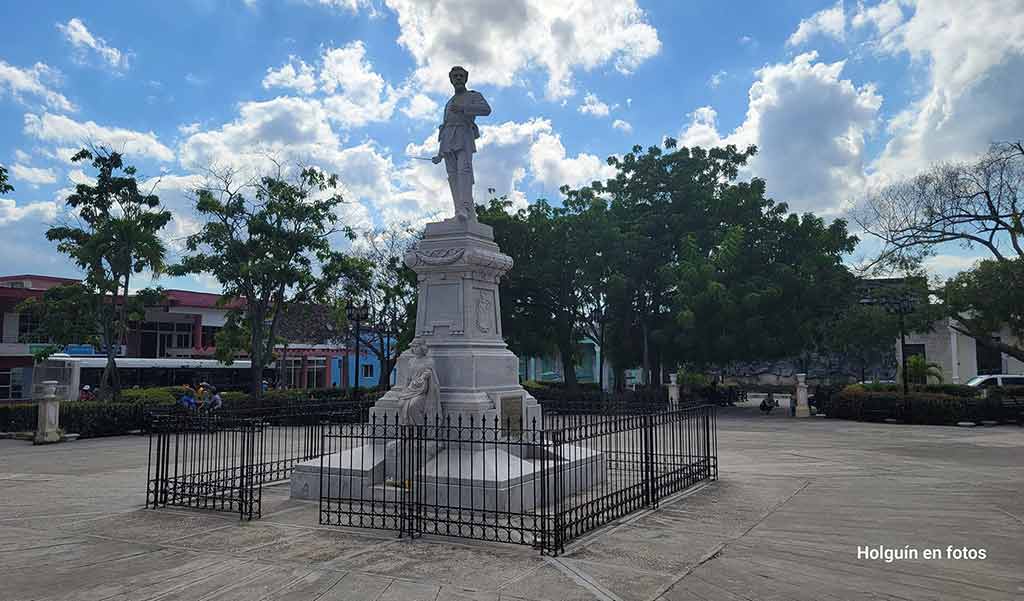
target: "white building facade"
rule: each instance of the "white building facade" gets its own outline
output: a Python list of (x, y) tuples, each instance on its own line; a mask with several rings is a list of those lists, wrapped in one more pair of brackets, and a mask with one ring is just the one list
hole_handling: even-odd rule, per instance
[[(956, 320), (945, 318), (934, 323), (932, 332), (907, 334), (905, 354), (899, 352), (900, 340), (896, 341), (896, 356), (901, 368), (904, 360), (904, 356), (923, 355), (928, 362), (935, 363), (941, 367), (944, 382), (962, 384), (978, 375), (1002, 373), (1003, 374), (1024, 374), (1024, 363), (1003, 353), (993, 351), (977, 343), (974, 338), (963, 334), (954, 329), (951, 324)], [(1004, 326), (1002, 330), (993, 334), (1002, 342), (1019, 345), (1020, 341), (1010, 333), (1008, 328)]]

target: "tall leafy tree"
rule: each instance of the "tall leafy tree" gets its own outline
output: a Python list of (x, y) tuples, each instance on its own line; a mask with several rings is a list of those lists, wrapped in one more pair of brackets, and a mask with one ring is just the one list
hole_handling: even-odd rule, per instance
[(752, 147), (742, 152), (733, 147), (709, 150), (678, 148), (674, 140), (668, 139), (663, 147), (635, 148), (620, 157), (610, 157), (608, 163), (617, 169), (614, 178), (579, 189), (567, 191), (567, 203), (579, 209), (604, 202), (615, 245), (605, 269), (606, 290), (608, 354), (616, 371), (616, 383), (621, 386), (623, 369), (639, 362), (643, 368), (643, 382), (648, 383), (660, 379), (661, 365), (675, 361), (673, 302), (677, 279), (675, 271), (681, 259), (700, 248), (708, 249), (721, 235), (721, 223), (735, 222), (735, 217), (729, 214), (751, 209), (725, 196), (739, 169), (756, 150)]
[(103, 349), (107, 355), (107, 363), (101, 380), (100, 393), (101, 398), (118, 397), (120, 390), (120, 380), (116, 364), (117, 346), (123, 342), (127, 331), (129, 314), (129, 293), (132, 276), (147, 271), (158, 274), (163, 270), (166, 250), (160, 232), (171, 219), (171, 213), (160, 206), (159, 198), (154, 194), (140, 190), (136, 177), (136, 167), (126, 165), (121, 154), (101, 147), (81, 150), (71, 159), (75, 162), (87, 161), (96, 172), (95, 184), (78, 184), (66, 203), (78, 220), (48, 228), (46, 238), (56, 243), (58, 251), (67, 255), (84, 271), (84, 279), (80, 291), (92, 296), (91, 304), (97, 311)]
[(479, 212), (480, 220), (494, 227), (496, 240), (503, 251), (513, 257), (514, 267), (502, 283), (503, 325), (515, 353), (540, 354), (545, 350), (556, 349), (562, 363), (564, 380), (569, 390), (577, 387), (575, 369), (579, 333), (577, 316), (580, 311), (580, 264), (573, 260), (572, 249), (583, 234), (578, 231), (578, 222), (563, 209), (553, 207), (544, 200), (539, 200), (528, 207), (510, 214), (507, 210), (511, 204), (507, 199), (497, 199)]
[(958, 330), (975, 339), (978, 344), (1019, 358), (1024, 357), (1024, 338), (1018, 336), (1016, 342), (998, 339), (992, 334), (1008, 323), (1013, 331), (1019, 316), (1018, 307), (1024, 306), (1024, 289), (1000, 284), (999, 275), (1014, 279), (1024, 258), (1024, 141), (994, 143), (986, 153), (971, 162), (937, 163), (918, 176), (891, 184), (864, 200), (855, 214), (858, 224), (870, 235), (882, 242), (882, 251), (862, 268), (866, 270), (919, 269), (924, 259), (935, 254), (940, 247), (949, 243), (986, 252), (990, 257), (970, 272), (949, 282), (945, 295), (945, 305)]
[(343, 339), (347, 321), (344, 308), (328, 301), (328, 303), (291, 303), (282, 310), (278, 325), (278, 344), (280, 350), (276, 357), (279, 382), (283, 382), (288, 356), (289, 347), (294, 343), (301, 343), (314, 345), (331, 343)]
[[(108, 348), (105, 323), (115, 308), (107, 296), (98, 293), (85, 282), (56, 286), (45, 291), (41, 298), (30, 298), (19, 304), (16, 311), (31, 314), (39, 325), (37, 332), (49, 342), (35, 353), (36, 360), (42, 360), (72, 344), (86, 344), (102, 349)], [(163, 290), (159, 287), (139, 290), (125, 300), (125, 318), (130, 322), (143, 320), (146, 308), (160, 305), (165, 299)]]
[(606, 204), (594, 196), (591, 190), (579, 191), (563, 188), (566, 198), (565, 204), (574, 223), (574, 243), (569, 246), (566, 260), (571, 261), (577, 266), (575, 317), (577, 327), (581, 333), (596, 343), (599, 350), (598, 373), (598, 388), (603, 391), (605, 386), (604, 378), (611, 302), (614, 289), (621, 289), (623, 282), (621, 275), (620, 232), (611, 218)]
[(340, 221), (336, 210), (344, 202), (337, 177), (313, 168), (303, 168), (293, 176), (287, 176), (285, 166), (277, 165), (276, 172), (238, 184), (233, 171), (212, 172), (208, 184), (197, 191), (195, 209), (206, 221), (199, 232), (186, 239), (187, 256), (169, 270), (174, 275), (209, 273), (223, 286), (222, 303), (242, 305), (229, 311), (226, 324), (217, 337), (217, 355), (222, 361), (230, 362), (238, 351), (248, 352), (251, 361), (250, 388), (253, 396), (261, 396), (263, 371), (272, 360), (280, 320), (290, 304), (320, 301), (333, 286), (359, 271), (360, 263), (347, 254), (333, 250), (331, 239), (338, 234), (354, 239), (354, 232)]
[(390, 387), (390, 374), (400, 352), (407, 348), (415, 334), (415, 321), (417, 302), (417, 275), (404, 264), (404, 255), (422, 235), (407, 225), (402, 224), (362, 232), (362, 250), (356, 254), (364, 261), (366, 277), (354, 284), (345, 294), (347, 299), (355, 299), (367, 305), (370, 311), (369, 322), (360, 331), (360, 345), (374, 354), (382, 366), (379, 387), (385, 389)]
[[(951, 327), (966, 335), (974, 337), (985, 345), (1024, 362), (1024, 258), (1003, 261), (991, 260), (981, 261), (972, 269), (956, 276), (945, 284), (943, 296), (948, 313), (954, 317)], [(1004, 325), (1017, 341), (998, 339), (991, 334), (1001, 331)]]

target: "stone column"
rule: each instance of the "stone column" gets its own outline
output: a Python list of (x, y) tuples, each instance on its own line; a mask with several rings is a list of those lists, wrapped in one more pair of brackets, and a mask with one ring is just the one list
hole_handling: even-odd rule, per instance
[(680, 400), (679, 387), (677, 380), (677, 373), (671, 373), (669, 376), (670, 382), (668, 385), (669, 402), (671, 407), (676, 407), (679, 403)]
[(34, 444), (45, 444), (59, 442), (61, 438), (59, 430), (59, 421), (60, 399), (56, 396), (57, 381), (43, 381), (44, 390), (43, 397), (37, 400), (38, 408), (37, 430), (34, 439)]
[(202, 340), (202, 315), (193, 315), (193, 325), (192, 329), (193, 343), (193, 350), (195, 354), (200, 355), (203, 349)]
[(795, 417), (809, 417), (810, 415), (808, 400), (808, 387), (806, 383), (806, 374), (801, 373), (795, 375), (797, 376)]

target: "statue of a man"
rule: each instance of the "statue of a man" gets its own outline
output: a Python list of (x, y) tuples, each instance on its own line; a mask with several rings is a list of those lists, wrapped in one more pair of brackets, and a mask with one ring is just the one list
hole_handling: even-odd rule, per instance
[(454, 201), (456, 217), (461, 220), (475, 220), (476, 216), (472, 190), (474, 179), (472, 161), (472, 154), (476, 152), (475, 139), (480, 137), (479, 129), (475, 122), (475, 116), (488, 116), (491, 112), (491, 108), (479, 92), (467, 90), (468, 71), (459, 65), (450, 70), (449, 78), (455, 90), (455, 95), (446, 103), (443, 122), (439, 127), (439, 152), (431, 160), (436, 164), (445, 161), (449, 184)]
[(428, 355), (428, 349), (425, 343), (418, 339), (413, 341), (409, 350), (414, 354), (408, 364), (408, 378), (403, 389), (397, 394), (400, 402), (399, 417), (399, 424), (428, 425), (434, 423), (435, 416), (440, 415), (440, 389), (433, 358)]

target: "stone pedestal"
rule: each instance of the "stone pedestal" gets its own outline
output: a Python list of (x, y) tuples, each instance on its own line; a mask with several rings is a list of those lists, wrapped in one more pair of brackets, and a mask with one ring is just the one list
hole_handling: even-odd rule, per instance
[(44, 392), (43, 397), (37, 400), (38, 406), (37, 428), (34, 438), (34, 444), (45, 444), (59, 442), (61, 438), (59, 427), (60, 400), (56, 395), (57, 381), (43, 381)]
[[(508, 349), (502, 337), (498, 281), (512, 266), (512, 259), (498, 250), (491, 227), (472, 220), (451, 219), (427, 225), (424, 238), (405, 257), (406, 264), (418, 274), (418, 306), (416, 318), (416, 340), (425, 343), (437, 377), (443, 425), (435, 435), (434, 416), (428, 416), (425, 432), (413, 440), (395, 428), (401, 409), (401, 398), (413, 370), (411, 353), (402, 353), (397, 362), (396, 386), (373, 405), (370, 418), (375, 426), (353, 425), (352, 447), (295, 466), (291, 479), (292, 498), (319, 499), (321, 483), (329, 487), (328, 497), (355, 502), (396, 501), (415, 491), (447, 510), (528, 511), (538, 502), (556, 502), (539, 494), (543, 490), (569, 495), (604, 481), (608, 462), (604, 451), (529, 438), (531, 432), (543, 430), (540, 404), (518, 383), (518, 358)], [(415, 467), (408, 467), (398, 458), (415, 456)], [(426, 445), (403, 449), (405, 444)]]
[[(507, 347), (502, 337), (498, 284), (500, 279), (512, 266), (512, 259), (501, 252), (494, 241), (492, 228), (473, 220), (449, 219), (426, 225), (425, 236), (405, 257), (405, 263), (418, 274), (418, 310), (416, 318), (416, 338), (425, 342), (436, 365), (442, 412), (455, 423), (461, 418), (466, 423), (493, 425), (495, 419), (521, 423), (524, 428), (542, 427), (540, 405), (518, 382), (518, 359)], [(391, 420), (398, 412), (400, 394), (409, 377), (409, 356), (405, 353), (398, 358), (396, 386), (377, 402), (371, 412), (380, 419), (386, 414)]]
[(795, 403), (795, 416), (799, 418), (802, 417), (810, 417), (810, 413), (808, 401), (808, 387), (806, 383), (806, 374), (797, 374), (797, 381)]
[(680, 400), (679, 387), (677, 380), (677, 374), (674, 373), (669, 374), (670, 382), (668, 385), (668, 392), (669, 402), (672, 407), (678, 406)]

